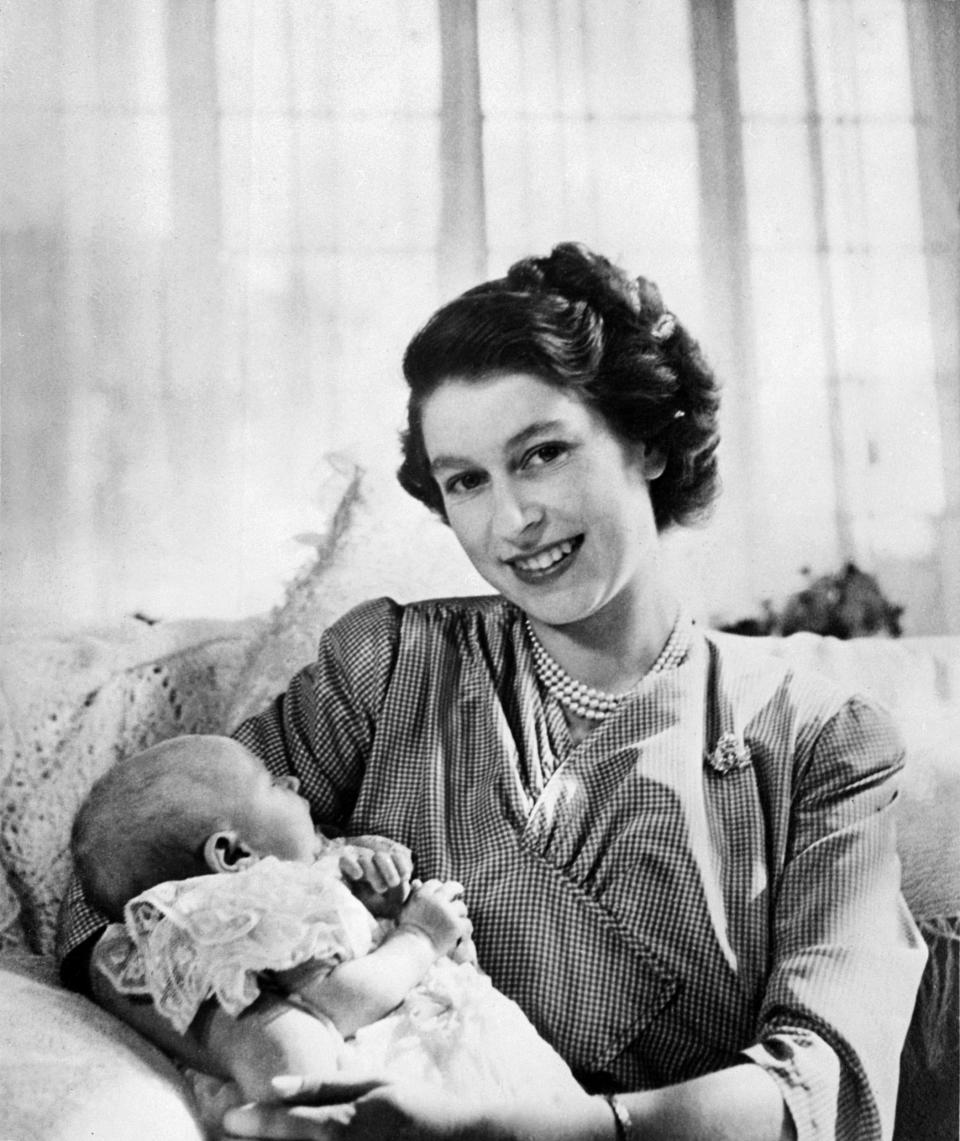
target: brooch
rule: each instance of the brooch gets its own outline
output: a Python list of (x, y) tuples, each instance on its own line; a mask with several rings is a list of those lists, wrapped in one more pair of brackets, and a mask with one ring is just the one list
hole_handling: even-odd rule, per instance
[(749, 765), (751, 758), (751, 753), (749, 748), (739, 736), (731, 732), (726, 732), (721, 735), (713, 752), (706, 759), (713, 769), (721, 776)]

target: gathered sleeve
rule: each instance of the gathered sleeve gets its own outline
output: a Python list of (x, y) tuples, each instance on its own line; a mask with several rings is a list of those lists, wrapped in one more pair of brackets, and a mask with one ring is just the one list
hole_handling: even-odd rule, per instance
[(898, 774), (903, 765), (903, 747), (888, 715), (865, 699), (853, 698), (827, 721), (805, 754), (798, 757), (784, 860), (774, 902), (772, 965), (761, 1008), (759, 1041), (744, 1052), (777, 1080), (801, 1141), (878, 1141), (892, 1134), (900, 1058), (926, 956), (926, 949), (900, 893), (900, 864), (896, 849), (894, 810)]
[(243, 722), (232, 735), (262, 759), (273, 773), (299, 777), (301, 794), (309, 800), (315, 821), (337, 825), (349, 818), (360, 787), (375, 728), (394, 665), (399, 642), (402, 608), (390, 599), (384, 598), (361, 604), (327, 629), (320, 639), (317, 659), (294, 676), (285, 693), (275, 699), (265, 711)]

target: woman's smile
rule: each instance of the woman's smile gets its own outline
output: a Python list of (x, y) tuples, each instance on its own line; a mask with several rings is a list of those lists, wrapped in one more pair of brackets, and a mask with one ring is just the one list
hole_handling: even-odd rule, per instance
[(518, 577), (525, 581), (532, 583), (541, 581), (547, 577), (554, 577), (564, 573), (569, 568), (572, 561), (583, 542), (585, 536), (579, 535), (570, 540), (566, 539), (542, 548), (529, 555), (519, 555), (505, 561), (511, 565)]

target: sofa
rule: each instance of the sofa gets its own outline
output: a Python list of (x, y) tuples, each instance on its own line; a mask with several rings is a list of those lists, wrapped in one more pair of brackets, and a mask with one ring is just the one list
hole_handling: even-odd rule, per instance
[[(92, 1136), (102, 1141), (204, 1141), (204, 1127), (184, 1078), (173, 1064), (138, 1035), (59, 983), (52, 955), (57, 910), (70, 874), (68, 844), (71, 819), (92, 781), (112, 763), (157, 740), (187, 732), (224, 732), (279, 691), (293, 671), (311, 658), (321, 628), (355, 601), (351, 560), (363, 560), (363, 541), (351, 542), (346, 512), (333, 520), (315, 559), (291, 585), (285, 600), (272, 614), (241, 621), (145, 622), (131, 617), (112, 629), (41, 635), (23, 631), (0, 646), (0, 1089), (1, 1141), (70, 1141)], [(960, 933), (960, 637), (841, 640), (807, 634), (765, 639), (771, 652), (870, 692), (890, 707), (900, 721), (910, 751), (898, 807), (904, 893), (932, 951), (904, 1058), (896, 1141), (944, 1141), (957, 1138), (957, 950)]]

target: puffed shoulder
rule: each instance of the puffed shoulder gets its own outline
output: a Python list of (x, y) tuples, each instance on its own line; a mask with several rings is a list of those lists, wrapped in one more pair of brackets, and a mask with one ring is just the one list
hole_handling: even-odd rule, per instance
[(321, 647), (325, 641), (348, 645), (358, 638), (368, 642), (371, 638), (395, 642), (402, 620), (404, 606), (391, 598), (384, 596), (362, 602), (353, 607), (338, 618), (325, 630), (321, 638)]
[(319, 658), (332, 657), (344, 672), (358, 678), (379, 679), (381, 686), (387, 681), (400, 654), (407, 658), (433, 658), (441, 645), (456, 645), (465, 632), (467, 642), (475, 644), (478, 639), (499, 645), (505, 633), (519, 618), (517, 609), (499, 595), (431, 599), (402, 604), (389, 597), (376, 598), (357, 605), (330, 626), (320, 640)]
[(776, 740), (781, 747), (771, 751), (770, 762), (789, 765), (789, 779), (795, 793), (809, 791), (810, 784), (830, 789), (873, 778), (883, 779), (896, 773), (903, 766), (904, 742), (892, 714), (869, 694), (808, 667), (796, 665), (752, 639), (709, 632), (708, 636), (714, 692), (733, 709), (733, 716), (760, 748), (754, 751), (764, 754), (763, 743)]
[(871, 788), (875, 790), (876, 808), (881, 807), (894, 796), (895, 779), (904, 766), (906, 750), (903, 737), (892, 715), (874, 700), (860, 693), (847, 697), (820, 731), (808, 755), (797, 771), (797, 785), (806, 802), (811, 805), (833, 797), (842, 791), (849, 795), (855, 793), (869, 797)]

